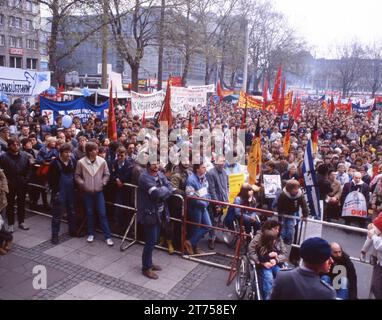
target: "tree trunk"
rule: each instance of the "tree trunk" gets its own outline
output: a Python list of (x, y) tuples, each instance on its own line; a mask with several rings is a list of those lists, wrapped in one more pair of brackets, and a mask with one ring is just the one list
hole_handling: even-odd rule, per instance
[(209, 84), (210, 74), (210, 70), (209, 59), (210, 58), (206, 57), (205, 75), (205, 85), (208, 85)]
[(139, 88), (139, 71), (140, 65), (139, 63), (135, 63), (135, 64), (130, 65), (131, 69), (132, 86), (132, 90), (136, 92), (138, 92)]
[(158, 61), (158, 87), (157, 85), (158, 90), (162, 90), (163, 72), (163, 62), (164, 46), (163, 31), (164, 27), (165, 11), (166, 1), (162, 0), (161, 5), (161, 13), (160, 22), (159, 33), (160, 31), (159, 40)]
[(236, 73), (234, 70), (231, 74), (230, 85), (231, 89), (234, 90), (235, 86), (235, 77)]
[(108, 56), (107, 58), (108, 50), (108, 23), (107, 25), (108, 17), (108, 5), (107, 0), (103, 0), (103, 14), (102, 21), (104, 25), (103, 24), (102, 31), (102, 76), (101, 85), (102, 89), (107, 89), (108, 87), (108, 72), (107, 68)]
[(182, 75), (182, 85), (184, 88), (187, 84), (187, 80), (189, 69), (191, 57), (190, 51), (187, 47), (186, 52), (185, 59), (185, 63)]
[(58, 2), (59, 1), (55, 0), (52, 10), (51, 33), (51, 35), (49, 43), (49, 69), (51, 72), (51, 82), (52, 86), (57, 86), (59, 77), (58, 73), (57, 64), (57, 42), (60, 19), (60, 17), (58, 11)]

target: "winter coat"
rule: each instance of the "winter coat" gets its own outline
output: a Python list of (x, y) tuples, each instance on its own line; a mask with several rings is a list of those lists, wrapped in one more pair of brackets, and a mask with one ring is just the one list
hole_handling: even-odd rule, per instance
[(126, 159), (120, 168), (120, 165), (119, 167), (118, 160), (114, 160), (112, 163), (111, 170), (111, 179), (114, 184), (117, 178), (118, 179), (123, 183), (127, 183), (130, 181), (131, 177), (132, 167), (130, 163)]
[(7, 205), (7, 195), (9, 192), (7, 179), (5, 175), (3, 170), (0, 170), (0, 213)]
[[(202, 183), (201, 180), (194, 172), (191, 176), (189, 176), (186, 182), (186, 195), (191, 196), (199, 197), (207, 199), (211, 199), (211, 196), (208, 191), (209, 187), (208, 179), (205, 176)], [(201, 212), (200, 217), (206, 211), (209, 205), (209, 202), (201, 200), (189, 200), (189, 213)], [(202, 195), (201, 193), (202, 189), (206, 193)]]
[(350, 182), (345, 184), (345, 185), (342, 192), (341, 199), (342, 200), (340, 200), (342, 207), (348, 195), (349, 194), (354, 191), (358, 191), (362, 193), (365, 197), (367, 206), (369, 203), (370, 197), (369, 190), (369, 186), (362, 181), (362, 183), (358, 185), (355, 185), (354, 181), (352, 181)]
[(83, 158), (79, 160), (76, 167), (75, 176), (75, 180), (81, 190), (91, 193), (101, 192), (108, 182), (110, 177), (110, 173), (106, 162), (102, 157), (97, 156), (94, 163), (91, 162), (88, 157)]
[(372, 194), (371, 200), (371, 204), (372, 206), (374, 205), (378, 208), (376, 209), (378, 213), (382, 211), (382, 179), (381, 177), (378, 181)]
[[(168, 223), (169, 219), (169, 209), (166, 200), (173, 194), (174, 188), (170, 184), (164, 174), (160, 172), (158, 173), (159, 183), (159, 187), (156, 180), (146, 169), (140, 176), (139, 178), (137, 198), (138, 210), (138, 222), (142, 224), (150, 224), (148, 217), (150, 215), (154, 215), (155, 219), (155, 224), (160, 224), (164, 218)], [(158, 203), (160, 203), (163, 202), (164, 206), (164, 211), (161, 215), (158, 211)]]
[(277, 204), (277, 210), (280, 215), (295, 215), (296, 212), (298, 212), (301, 206), (303, 218), (308, 216), (308, 209), (306, 201), (302, 192), (300, 189), (297, 195), (293, 197), (289, 192), (288, 193), (285, 187), (280, 195)]
[(332, 281), (337, 275), (338, 277), (338, 273), (333, 273), (333, 270), (335, 266), (341, 265), (345, 267), (346, 269), (346, 276), (348, 280), (349, 298), (351, 300), (356, 300), (357, 298), (357, 276), (355, 268), (353, 263), (350, 259), (349, 255), (347, 255), (344, 251), (341, 258), (333, 263), (328, 274)]
[(70, 159), (70, 160), (67, 166), (62, 162), (60, 158), (57, 158), (50, 163), (48, 174), (48, 180), (49, 186), (51, 189), (53, 193), (58, 193), (60, 188), (60, 182), (61, 174), (67, 175), (71, 175), (73, 178), (73, 186), (74, 184), (74, 176), (76, 168), (76, 163), (74, 159)]
[[(257, 253), (257, 246), (260, 241), (262, 235), (262, 231), (258, 231), (257, 233), (250, 243), (248, 247), (248, 257), (257, 264), (260, 264), (260, 260)], [(276, 241), (276, 242), (275, 246), (278, 253), (278, 262), (281, 263), (286, 262), (288, 259), (287, 255), (288, 251), (281, 237), (278, 237)]]
[(211, 196), (211, 199), (224, 202), (228, 202), (229, 190), (229, 181), (227, 173), (224, 170), (220, 171), (215, 167), (206, 174), (207, 180), (208, 178), (209, 188), (209, 192)]
[(4, 153), (0, 157), (0, 167), (4, 170), (4, 174), (5, 174), (8, 180), (8, 185), (9, 189), (17, 189), (21, 187), (26, 188), (31, 176), (31, 171), (30, 156), (22, 151), (15, 155), (9, 152)]

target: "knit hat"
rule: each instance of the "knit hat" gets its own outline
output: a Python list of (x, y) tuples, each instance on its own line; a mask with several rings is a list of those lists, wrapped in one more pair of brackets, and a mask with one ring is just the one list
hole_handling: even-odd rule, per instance
[(378, 216), (373, 222), (374, 226), (381, 232), (382, 232), (382, 211)]
[(325, 240), (321, 238), (315, 237), (317, 238), (310, 238), (303, 242), (300, 248), (300, 255), (302, 259), (306, 262), (311, 264), (318, 265), (323, 263), (328, 260), (331, 256), (331, 248), (329, 243)]

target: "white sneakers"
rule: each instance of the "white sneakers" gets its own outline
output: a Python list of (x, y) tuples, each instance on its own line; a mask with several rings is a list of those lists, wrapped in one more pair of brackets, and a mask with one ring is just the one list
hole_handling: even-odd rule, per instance
[[(92, 235), (89, 235), (87, 238), (87, 242), (90, 243), (94, 242), (94, 238), (96, 238)], [(110, 237), (109, 239), (105, 239), (107, 240), (105, 241), (108, 246), (113, 246), (114, 244), (114, 243)]]

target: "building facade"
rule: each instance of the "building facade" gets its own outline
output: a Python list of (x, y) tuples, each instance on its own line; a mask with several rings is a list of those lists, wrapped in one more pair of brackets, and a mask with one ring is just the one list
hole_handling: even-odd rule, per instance
[(14, 68), (18, 68), (34, 70), (40, 70), (40, 43), (39, 39), (40, 25), (40, 6), (37, 2), (24, 0), (0, 0), (0, 66)]

